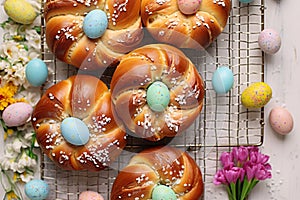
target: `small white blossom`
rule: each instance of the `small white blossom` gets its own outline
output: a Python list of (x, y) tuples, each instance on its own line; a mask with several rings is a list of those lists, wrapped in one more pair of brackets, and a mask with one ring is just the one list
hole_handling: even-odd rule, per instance
[(15, 152), (20, 153), (21, 153), (21, 149), (22, 147), (26, 147), (17, 137), (13, 142), (13, 148)]
[(26, 183), (33, 179), (34, 178), (33, 174), (27, 173), (22, 173), (20, 176), (21, 180)]

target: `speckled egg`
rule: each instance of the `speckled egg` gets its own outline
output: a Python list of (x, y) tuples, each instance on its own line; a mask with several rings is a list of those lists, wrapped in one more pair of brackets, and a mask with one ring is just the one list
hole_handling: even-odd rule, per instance
[(199, 10), (201, 3), (202, 0), (177, 0), (178, 7), (181, 12), (186, 15), (189, 15), (194, 14)]
[(260, 34), (258, 38), (258, 43), (262, 51), (266, 53), (271, 55), (274, 54), (279, 51), (279, 50), (281, 46), (281, 38), (280, 36), (275, 30), (271, 29), (264, 29)]
[(168, 88), (163, 82), (159, 81), (155, 81), (148, 87), (146, 95), (147, 104), (153, 111), (160, 112), (164, 111), (165, 109), (168, 105), (170, 101), (170, 93)]
[(238, 0), (242, 3), (250, 3), (254, 1), (255, 0)]
[(29, 199), (34, 200), (42, 200), (46, 199), (49, 194), (49, 185), (44, 181), (39, 179), (35, 179), (30, 181), (25, 185), (25, 193)]
[(175, 193), (170, 187), (163, 185), (159, 185), (155, 187), (152, 192), (152, 200), (177, 200), (177, 198)]
[(81, 192), (79, 196), (79, 200), (104, 200), (104, 199), (99, 193), (92, 191), (83, 191), (85, 192)]
[(99, 9), (97, 9), (89, 12), (85, 17), (83, 23), (83, 30), (87, 37), (94, 39), (98, 38), (102, 36), (106, 30), (108, 25), (108, 21), (107, 16), (105, 12)]
[(212, 79), (212, 86), (216, 93), (223, 94), (228, 92), (232, 87), (234, 82), (234, 78), (232, 70), (225, 66), (221, 66), (223, 67), (219, 67), (214, 73)]
[(23, 24), (30, 24), (34, 21), (37, 16), (37, 13), (36, 13), (34, 8), (30, 3), (25, 0), (6, 0), (4, 3), (4, 9), (8, 16), (16, 22)]
[(60, 129), (61, 129), (61, 132), (65, 140), (70, 143), (77, 146), (85, 145), (89, 140), (89, 136), (90, 136), (88, 127), (87, 126), (83, 121), (77, 118), (73, 117), (70, 117), (66, 118), (62, 121)]
[(282, 107), (276, 107), (272, 109), (269, 115), (269, 120), (271, 128), (277, 133), (278, 133), (282, 135), (286, 135), (290, 133), (292, 131), (294, 122), (293, 123), (293, 118), (290, 112), (286, 109)]
[(3, 120), (6, 125), (6, 126), (11, 127), (20, 126), (25, 124), (30, 118), (33, 111), (33, 109), (31, 105), (27, 103), (22, 102), (18, 102), (8, 106), (3, 112), (2, 115)]
[(45, 63), (40, 59), (36, 58), (29, 61), (26, 66), (25, 72), (26, 78), (31, 85), (37, 87), (42, 86), (40, 85), (44, 84), (48, 77), (48, 69)]
[(264, 106), (268, 103), (272, 96), (272, 91), (271, 87), (267, 84), (263, 82), (257, 82), (252, 84), (243, 91), (241, 97), (241, 101), (243, 105), (247, 108), (260, 108)]

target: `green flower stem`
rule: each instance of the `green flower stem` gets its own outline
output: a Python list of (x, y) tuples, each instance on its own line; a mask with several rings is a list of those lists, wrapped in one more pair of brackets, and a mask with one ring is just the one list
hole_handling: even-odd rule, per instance
[(227, 192), (229, 199), (230, 200), (234, 200), (233, 197), (231, 190), (229, 185), (227, 186), (226, 187)]
[(237, 198), (236, 184), (234, 183), (230, 183), (230, 188), (232, 192), (233, 200), (237, 200), (237, 199), (236, 196)]
[(255, 179), (251, 179), (250, 181), (246, 178), (245, 177), (243, 186), (240, 200), (244, 200), (248, 195), (250, 192), (255, 186), (259, 181)]
[[(0, 176), (2, 188), (4, 189), (6, 194), (12, 191), (16, 194), (18, 199), (23, 199), (22, 194), (17, 185), (12, 181), (10, 177), (6, 172), (6, 171), (1, 168), (1, 171)], [(9, 188), (6, 187), (3, 179), (6, 179), (9, 185)], [(5, 175), (5, 177), (2, 176)]]
[(240, 200), (242, 188), (242, 183), (240, 179), (238, 179), (237, 184), (237, 200)]

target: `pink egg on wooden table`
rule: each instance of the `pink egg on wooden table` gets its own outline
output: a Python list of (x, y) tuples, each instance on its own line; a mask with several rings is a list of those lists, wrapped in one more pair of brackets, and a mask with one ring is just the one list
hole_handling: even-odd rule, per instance
[(22, 102), (18, 102), (10, 105), (3, 111), (2, 116), (4, 122), (6, 126), (11, 127), (19, 126), (23, 125), (30, 119), (33, 109), (31, 105), (27, 103)]
[(277, 133), (278, 133), (282, 135), (286, 135), (290, 133), (292, 131), (294, 122), (293, 123), (293, 118), (290, 112), (286, 109), (282, 107), (276, 107), (272, 109), (269, 115), (269, 120), (271, 128)]

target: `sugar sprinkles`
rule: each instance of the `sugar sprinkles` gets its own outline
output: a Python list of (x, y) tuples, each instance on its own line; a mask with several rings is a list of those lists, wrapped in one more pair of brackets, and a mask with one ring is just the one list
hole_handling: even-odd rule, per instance
[(226, 7), (226, 5), (224, 1), (225, 0), (213, 0), (213, 3), (216, 4), (217, 4), (223, 7)]

